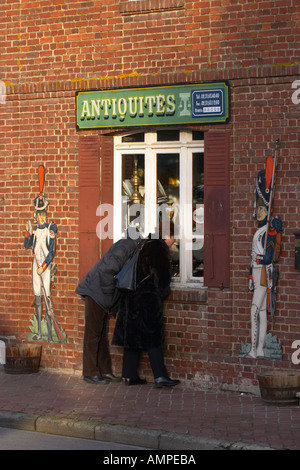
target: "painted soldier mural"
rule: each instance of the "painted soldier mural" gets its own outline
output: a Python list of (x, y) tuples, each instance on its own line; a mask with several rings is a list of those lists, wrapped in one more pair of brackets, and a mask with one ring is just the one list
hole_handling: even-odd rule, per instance
[(265, 343), (267, 332), (267, 315), (270, 314), (272, 318), (275, 312), (276, 288), (279, 275), (279, 270), (273, 265), (279, 258), (281, 243), (281, 233), (283, 229), (283, 224), (279, 217), (271, 217), (272, 211), (272, 204), (274, 196), (275, 173), (276, 169), (278, 154), (279, 142), (277, 140), (275, 158), (268, 156), (266, 163), (266, 168), (258, 173), (256, 181), (255, 198), (255, 209), (254, 214), (256, 217), (258, 226), (252, 241), (251, 259), (249, 277), (249, 288), (253, 293), (251, 309), (251, 347), (247, 357), (258, 358), (265, 358)]
[[(55, 317), (51, 297), (51, 287), (54, 282), (54, 276), (56, 267), (52, 264), (55, 254), (55, 250), (57, 227), (53, 221), (47, 223), (47, 213), (48, 201), (43, 193), (45, 178), (45, 169), (44, 165), (40, 165), (39, 170), (39, 180), (40, 192), (34, 201), (34, 221), (36, 224), (32, 230), (31, 221), (26, 221), (26, 230), (24, 238), (24, 246), (26, 250), (31, 248), (33, 253), (32, 270), (32, 284), (34, 297), (35, 313), (32, 330), (33, 334), (29, 339), (40, 341), (54, 342), (53, 341), (65, 342), (65, 338), (59, 327)], [(44, 323), (42, 319), (43, 315), (43, 299), (45, 304), (46, 333), (43, 327)]]

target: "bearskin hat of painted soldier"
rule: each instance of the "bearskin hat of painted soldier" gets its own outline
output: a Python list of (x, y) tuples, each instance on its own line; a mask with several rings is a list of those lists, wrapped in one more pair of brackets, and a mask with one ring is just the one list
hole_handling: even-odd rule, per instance
[(47, 213), (47, 208), (49, 204), (49, 203), (46, 197), (44, 196), (37, 196), (34, 200), (34, 220), (36, 223), (36, 217), (38, 213), (45, 212)]
[(266, 173), (264, 169), (259, 171), (256, 178), (255, 190), (254, 203), (253, 218), (256, 218), (256, 210), (258, 206), (265, 206), (267, 210), (268, 210), (270, 199), (270, 194), (269, 189), (266, 188)]
[(270, 198), (270, 193), (269, 188), (266, 188), (266, 173), (264, 169), (260, 171), (259, 172), (256, 179), (256, 190), (255, 188), (256, 196), (256, 200), (260, 199), (259, 198), (263, 200), (265, 206), (267, 207), (269, 206)]

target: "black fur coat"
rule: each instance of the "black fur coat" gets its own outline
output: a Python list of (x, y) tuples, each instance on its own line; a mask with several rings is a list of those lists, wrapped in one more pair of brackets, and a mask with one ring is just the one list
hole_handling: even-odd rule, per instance
[(154, 347), (162, 347), (164, 339), (163, 330), (163, 321), (162, 304), (163, 300), (169, 293), (171, 277), (170, 264), (169, 249), (166, 243), (162, 240), (151, 240), (145, 244), (140, 253), (137, 265), (137, 284), (150, 274), (152, 275), (138, 285), (136, 291), (122, 294), (115, 328), (113, 336), (112, 343), (126, 348), (143, 349)]

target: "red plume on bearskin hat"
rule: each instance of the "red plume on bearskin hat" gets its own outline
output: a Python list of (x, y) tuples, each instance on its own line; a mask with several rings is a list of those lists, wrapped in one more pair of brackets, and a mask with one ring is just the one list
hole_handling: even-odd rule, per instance
[(268, 156), (266, 162), (265, 178), (266, 180), (266, 193), (269, 193), (272, 181), (273, 176), (274, 160), (272, 156)]
[(44, 165), (40, 165), (38, 170), (39, 188), (39, 196), (36, 197), (34, 201), (34, 207), (36, 212), (45, 211), (47, 210), (48, 202), (46, 198), (43, 193), (44, 192), (45, 176), (45, 167)]

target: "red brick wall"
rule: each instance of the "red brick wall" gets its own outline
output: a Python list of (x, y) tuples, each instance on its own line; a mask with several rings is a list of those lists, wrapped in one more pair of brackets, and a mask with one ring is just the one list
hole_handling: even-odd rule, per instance
[[(78, 191), (78, 134), (75, 128), (75, 91), (79, 89), (229, 79), (231, 87), (231, 123), (215, 127), (231, 130), (231, 287), (222, 291), (214, 289), (173, 293), (166, 304), (166, 361), (172, 377), (179, 376), (189, 384), (195, 386), (246, 388), (256, 386), (256, 375), (260, 368), (275, 367), (291, 367), (292, 342), (300, 338), (299, 314), (300, 272), (294, 269), (294, 232), (300, 229), (299, 214), (300, 183), (299, 130), (299, 105), (292, 102), (292, 83), (299, 78), (299, 21), (293, 0), (251, 2), (244, 0), (238, 2), (215, 0), (210, 1), (156, 0), (130, 2), (121, 0), (81, 1), (48, 0), (20, 2), (4, 0), (0, 5), (1, 31), (0, 79), (6, 83), (6, 104), (0, 104), (0, 296), (0, 333), (26, 338), (29, 332), (28, 326), (33, 313), (30, 269), (31, 255), (23, 249), (23, 236), (26, 219), (32, 219), (34, 199), (38, 190), (37, 169), (40, 162), (46, 165), (46, 182), (45, 193), (50, 203), (48, 218), (54, 220), (58, 227), (56, 260), (58, 271), (53, 301), (56, 314), (69, 339), (66, 345), (44, 344), (42, 366), (80, 371), (84, 320), (83, 305), (74, 293), (79, 276)], [(253, 191), (256, 174), (263, 167), (267, 154), (273, 149), (276, 137), (281, 137), (282, 147), (279, 160), (274, 212), (283, 218), (285, 225), (280, 270), (276, 319), (270, 330), (282, 342), (283, 362), (256, 361), (237, 358), (241, 341), (249, 341), (251, 295), (246, 287), (252, 235), (256, 225), (252, 218)], [(113, 347), (115, 370), (120, 371), (121, 352)], [(151, 377), (148, 361), (144, 358), (142, 372)]]

